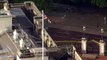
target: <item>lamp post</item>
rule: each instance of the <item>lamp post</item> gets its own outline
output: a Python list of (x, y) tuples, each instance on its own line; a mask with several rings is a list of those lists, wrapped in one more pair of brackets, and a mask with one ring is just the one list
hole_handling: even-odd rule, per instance
[(104, 48), (105, 44), (103, 40), (100, 40), (99, 47), (99, 54), (100, 56), (104, 56), (105, 46)]
[(104, 24), (106, 24), (107, 22), (107, 17), (104, 17)]
[(103, 36), (104, 30), (105, 29), (101, 28), (101, 39), (99, 45), (99, 54), (100, 56), (104, 56), (105, 46), (104, 48), (105, 44), (103, 40)]
[(86, 53), (86, 52), (87, 44), (86, 46), (87, 41), (85, 37), (85, 32), (86, 28), (87, 27), (83, 26), (83, 36), (81, 41), (81, 45), (82, 53)]
[(103, 40), (103, 36), (104, 30), (105, 29), (101, 28), (101, 40)]
[(85, 35), (86, 27), (85, 26), (82, 27), (83, 31), (83, 36), (85, 39)]
[(42, 42), (42, 60), (44, 60), (44, 11), (42, 9), (42, 21), (41, 30)]
[(87, 49), (86, 50), (87, 47), (87, 43), (86, 45), (87, 41), (86, 38), (83, 37), (81, 41), (81, 43), (82, 53), (85, 54)]

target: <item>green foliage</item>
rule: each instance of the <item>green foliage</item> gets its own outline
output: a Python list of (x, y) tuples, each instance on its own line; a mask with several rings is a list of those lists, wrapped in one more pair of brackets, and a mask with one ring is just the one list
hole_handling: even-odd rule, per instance
[(41, 10), (49, 10), (53, 4), (53, 0), (36, 0), (35, 3)]
[(70, 0), (74, 3), (81, 3), (83, 1), (81, 0)]
[[(60, 2), (63, 0), (30, 0), (31, 1), (35, 2), (35, 3), (39, 8), (39, 9), (43, 10), (47, 10), (51, 9), (51, 8), (53, 5), (53, 1)], [(101, 8), (106, 7), (107, 7), (107, 0), (69, 0), (72, 2), (78, 5), (79, 4), (85, 3), (88, 4), (86, 3), (92, 4), (96, 6), (103, 7)], [(20, 2), (29, 1), (29, 0), (12, 0), (17, 3)]]
[(82, 3), (90, 3), (96, 6), (103, 7), (101, 8), (106, 7), (107, 7), (107, 0), (71, 0), (72, 2), (77, 4)]
[(89, 3), (91, 1), (89, 0), (70, 0), (71, 2), (79, 4), (77, 3)]
[(91, 3), (98, 6), (104, 8), (102, 7), (107, 7), (107, 0), (91, 0)]
[(13, 0), (13, 2), (17, 3), (27, 1), (36, 1), (34, 0)]
[(35, 3), (38, 7), (40, 10), (49, 10), (51, 8), (53, 1), (54, 0), (14, 0), (15, 3), (27, 1), (31, 1), (35, 2)]

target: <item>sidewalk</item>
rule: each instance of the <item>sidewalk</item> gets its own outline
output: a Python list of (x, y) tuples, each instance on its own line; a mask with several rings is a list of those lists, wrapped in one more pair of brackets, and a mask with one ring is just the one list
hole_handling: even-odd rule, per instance
[(92, 13), (94, 14), (87, 13), (81, 14), (83, 13), (78, 13), (64, 12), (60, 13), (62, 12), (52, 12), (48, 15), (49, 17), (52, 22), (53, 23), (49, 24), (49, 27), (59, 28), (62, 29), (72, 31), (82, 32), (82, 26), (86, 26), (86, 33), (92, 34), (101, 35), (100, 29), (103, 28), (104, 28), (104, 32), (105, 31), (103, 35), (106, 36), (107, 36), (107, 30), (106, 32), (107, 28), (107, 24), (104, 25), (103, 21), (104, 22), (103, 20), (104, 16), (103, 14), (102, 16), (102, 14), (98, 12), (99, 13)]
[[(78, 27), (65, 25), (57, 24), (50, 24), (49, 27), (57, 28), (65, 30), (72, 31), (83, 32), (82, 29), (82, 27)], [(86, 33), (98, 35), (101, 35), (100, 30), (92, 29), (88, 29), (87, 27)], [(106, 32), (102, 35), (107, 36), (107, 32)]]

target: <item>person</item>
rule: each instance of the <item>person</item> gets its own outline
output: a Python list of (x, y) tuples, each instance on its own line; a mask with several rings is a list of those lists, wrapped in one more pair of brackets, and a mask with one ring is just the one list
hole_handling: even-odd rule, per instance
[(107, 21), (107, 17), (104, 17), (104, 23), (105, 25)]
[(51, 21), (45, 14), (44, 16), (44, 28), (47, 29), (48, 29), (48, 23), (51, 23)]

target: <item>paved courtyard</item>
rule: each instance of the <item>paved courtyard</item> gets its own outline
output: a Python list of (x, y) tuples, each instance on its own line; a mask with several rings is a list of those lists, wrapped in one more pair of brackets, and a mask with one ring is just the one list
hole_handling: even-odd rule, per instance
[(106, 9), (93, 8), (79, 7), (77, 9), (77, 7), (73, 10), (74, 9), (69, 9), (72, 11), (67, 10), (62, 12), (60, 11), (55, 12), (57, 11), (51, 11), (48, 13), (47, 14), (52, 22), (52, 23), (48, 25), (51, 27), (53, 27), (63, 29), (74, 31), (82, 32), (82, 26), (86, 26), (86, 33), (96, 34), (100, 35), (101, 34), (100, 31), (101, 27), (102, 29), (103, 27), (105, 32), (104, 35), (107, 35), (107, 31), (106, 33), (107, 29), (107, 23), (105, 20), (104, 22), (104, 17), (107, 17), (107, 14)]

